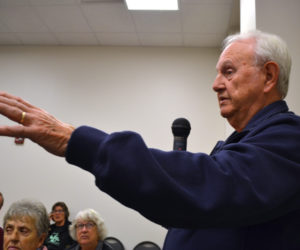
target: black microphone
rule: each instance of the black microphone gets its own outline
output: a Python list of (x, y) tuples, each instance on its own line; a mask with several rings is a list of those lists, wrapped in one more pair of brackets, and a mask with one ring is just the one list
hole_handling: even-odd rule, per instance
[(191, 128), (190, 124), (188, 120), (184, 118), (176, 118), (172, 124), (172, 132), (174, 136), (174, 139), (173, 150), (178, 150), (185, 151), (187, 147), (187, 138), (190, 132)]

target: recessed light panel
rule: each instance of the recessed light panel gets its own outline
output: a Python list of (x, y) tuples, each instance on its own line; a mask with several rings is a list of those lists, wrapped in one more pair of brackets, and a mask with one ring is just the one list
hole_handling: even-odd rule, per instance
[(178, 0), (126, 0), (126, 3), (129, 10), (178, 10)]

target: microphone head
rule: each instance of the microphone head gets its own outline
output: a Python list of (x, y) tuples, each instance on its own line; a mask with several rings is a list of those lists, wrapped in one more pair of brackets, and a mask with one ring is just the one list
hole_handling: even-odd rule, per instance
[(174, 136), (179, 137), (188, 137), (188, 136), (190, 132), (191, 128), (190, 124), (188, 120), (184, 118), (176, 118), (172, 124), (172, 132)]

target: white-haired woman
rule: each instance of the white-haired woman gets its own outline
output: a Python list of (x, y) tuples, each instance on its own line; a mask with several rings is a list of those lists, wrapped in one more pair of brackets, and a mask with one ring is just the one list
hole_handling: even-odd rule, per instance
[(78, 244), (77, 244), (72, 247), (68, 250), (112, 250), (112, 247), (103, 241), (107, 234), (106, 228), (103, 220), (99, 214), (95, 210), (91, 209), (86, 209), (79, 212), (78, 213), (72, 223), (69, 227), (69, 231), (71, 236)]

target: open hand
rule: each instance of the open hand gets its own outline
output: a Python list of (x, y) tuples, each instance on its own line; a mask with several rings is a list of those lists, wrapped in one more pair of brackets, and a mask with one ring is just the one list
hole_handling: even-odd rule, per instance
[(58, 120), (46, 111), (34, 106), (20, 98), (0, 91), (0, 113), (13, 121), (14, 121), (20, 124), (12, 126), (0, 126), (0, 136), (19, 137), (28, 138), (41, 146), (49, 152), (58, 156), (64, 156), (65, 154), (68, 142), (73, 131), (74, 127)]

